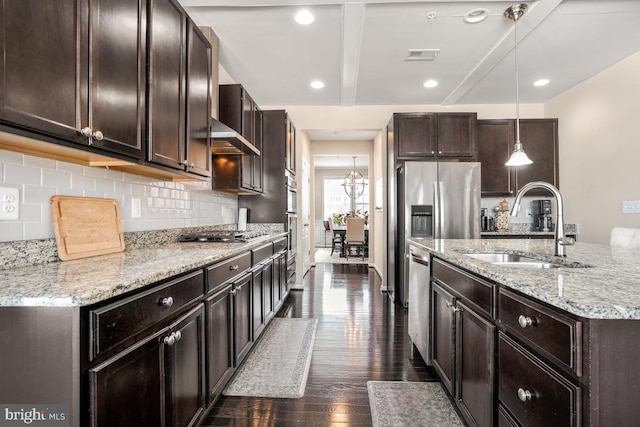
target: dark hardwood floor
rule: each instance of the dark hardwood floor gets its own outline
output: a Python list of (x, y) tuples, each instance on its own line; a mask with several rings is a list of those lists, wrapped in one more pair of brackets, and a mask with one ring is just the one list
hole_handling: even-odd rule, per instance
[(431, 367), (427, 367), (411, 343), (407, 333), (407, 312), (403, 307), (394, 305), (380, 289), (381, 283), (376, 273), (363, 264), (319, 264), (304, 277), (305, 291), (293, 291), (278, 314), (281, 317), (315, 318), (319, 320), (309, 374), (304, 396), (299, 399), (277, 399), (221, 396), (204, 420), (201, 426), (228, 426), (233, 427), (256, 426), (291, 426), (304, 427), (339, 426), (372, 426), (366, 382), (370, 380), (401, 381), (437, 381), (438, 377)]

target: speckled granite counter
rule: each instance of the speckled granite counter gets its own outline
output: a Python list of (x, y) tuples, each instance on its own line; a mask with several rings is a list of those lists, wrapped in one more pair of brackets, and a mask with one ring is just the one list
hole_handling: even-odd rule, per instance
[[(554, 240), (504, 239), (441, 240), (413, 238), (409, 242), (419, 245), (444, 260), (532, 297), (579, 316), (596, 319), (640, 319), (640, 251), (634, 251), (578, 242), (573, 246), (567, 247), (567, 256), (564, 260), (553, 256), (554, 250)], [(545, 269), (496, 265), (469, 257), (464, 253), (512, 253), (533, 256), (545, 261), (558, 262), (569, 265), (582, 264), (591, 266), (583, 268), (568, 267)]]
[[(482, 231), (480, 236), (485, 237), (497, 238), (504, 237), (521, 237), (525, 238), (529, 237), (538, 238), (554, 238), (554, 231), (543, 232), (541, 231), (531, 231), (531, 223), (517, 223), (513, 224), (509, 224), (509, 230)], [(573, 236), (577, 236), (578, 232), (578, 226), (575, 224), (565, 224), (564, 230), (566, 235)]]
[(286, 235), (286, 233), (274, 233), (254, 240), (250, 243), (168, 243), (164, 245), (129, 250), (119, 253), (77, 260), (22, 267), (0, 271), (0, 306), (81, 306), (93, 304), (104, 300), (215, 262), (227, 257), (261, 245), (267, 241)]

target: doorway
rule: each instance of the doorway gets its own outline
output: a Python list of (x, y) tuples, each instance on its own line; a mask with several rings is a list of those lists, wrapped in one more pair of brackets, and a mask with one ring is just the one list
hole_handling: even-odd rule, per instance
[(370, 196), (371, 186), (369, 180), (369, 164), (370, 156), (366, 154), (341, 154), (339, 155), (314, 155), (314, 231), (314, 257), (315, 263), (330, 263), (334, 264), (355, 263), (369, 263), (368, 254), (365, 249), (365, 258), (353, 256), (347, 257), (343, 245), (335, 246), (334, 241), (334, 236), (338, 236), (344, 241), (346, 218), (350, 216), (365, 218), (366, 232), (369, 233)]

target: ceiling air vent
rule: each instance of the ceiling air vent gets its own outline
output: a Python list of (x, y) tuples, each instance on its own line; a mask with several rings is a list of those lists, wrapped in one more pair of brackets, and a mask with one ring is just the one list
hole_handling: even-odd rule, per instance
[(441, 49), (409, 49), (409, 51), (406, 61), (431, 61), (435, 60)]

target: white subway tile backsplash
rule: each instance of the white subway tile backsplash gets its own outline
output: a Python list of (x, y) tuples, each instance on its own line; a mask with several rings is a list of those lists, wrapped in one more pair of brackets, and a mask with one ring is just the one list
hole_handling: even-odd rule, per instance
[(9, 184), (18, 184), (41, 185), (42, 181), (42, 171), (40, 168), (36, 167), (21, 165), (13, 163), (6, 163), (4, 169), (5, 182)]
[(67, 189), (71, 188), (71, 173), (64, 171), (60, 171), (48, 169), (44, 169), (42, 172), (43, 182), (45, 185), (58, 188), (59, 189)]
[[(0, 221), (0, 241), (54, 238), (49, 199), (54, 194), (85, 197), (113, 198), (119, 202), (124, 232), (199, 226), (233, 224), (237, 210), (237, 196), (211, 191), (211, 182), (179, 182), (163, 181), (100, 168), (83, 167), (75, 164), (36, 158), (16, 153), (0, 150), (0, 181), (5, 185), (18, 187), (21, 192), (20, 218), (16, 221)], [(131, 197), (141, 199), (141, 218), (131, 218)], [(223, 206), (227, 216), (222, 217)]]
[(7, 164), (8, 163), (18, 164), (22, 165), (24, 160), (24, 155), (16, 152), (8, 151), (4, 151), (0, 150), (0, 162)]

